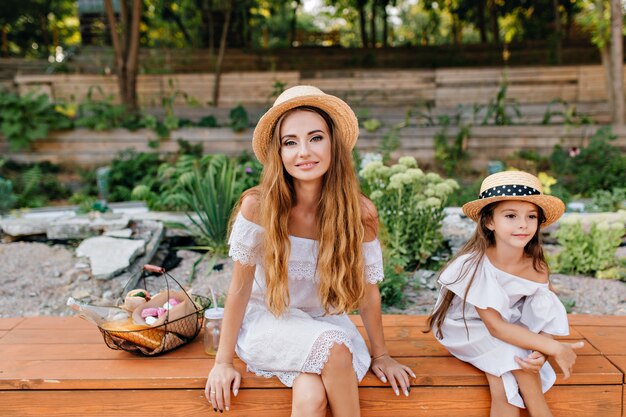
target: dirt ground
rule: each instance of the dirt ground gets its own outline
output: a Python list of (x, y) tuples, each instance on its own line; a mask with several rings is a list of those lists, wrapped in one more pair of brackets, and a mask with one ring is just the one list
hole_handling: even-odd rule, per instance
[[(70, 315), (74, 313), (65, 305), (69, 296), (100, 305), (111, 305), (122, 291), (127, 279), (98, 280), (90, 277), (87, 271), (75, 257), (71, 248), (60, 245), (51, 246), (41, 243), (16, 242), (0, 244), (0, 317), (47, 315)], [(553, 285), (559, 293), (559, 297), (570, 307), (572, 313), (626, 315), (626, 283), (583, 277), (554, 274), (552, 278)], [(211, 286), (218, 294), (224, 294), (227, 289), (232, 265), (227, 262), (222, 270), (206, 274), (204, 262), (197, 271), (194, 280), (189, 285), (191, 293), (209, 297)], [(436, 299), (436, 291), (410, 286), (407, 292), (407, 304), (405, 309), (389, 309), (391, 313), (428, 314)], [(169, 272), (182, 283), (188, 283), (193, 264), (200, 254), (181, 250), (182, 262)]]

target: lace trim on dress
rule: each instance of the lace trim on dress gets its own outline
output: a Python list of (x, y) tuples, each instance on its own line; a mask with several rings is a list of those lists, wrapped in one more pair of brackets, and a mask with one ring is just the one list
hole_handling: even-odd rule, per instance
[(370, 265), (366, 265), (364, 273), (365, 273), (365, 277), (368, 283), (375, 284), (383, 280), (384, 276), (383, 262), (382, 260)]
[(257, 262), (258, 253), (256, 249), (247, 246), (239, 242), (235, 241), (231, 243), (229, 251), (229, 255), (234, 261), (238, 261), (244, 265), (254, 266)]
[(328, 361), (330, 354), (330, 350), (334, 344), (342, 344), (349, 349), (353, 356), (353, 367), (359, 379), (367, 372), (367, 367), (359, 361), (354, 352), (353, 344), (345, 332), (338, 330), (330, 330), (322, 333), (315, 342), (312, 347), (311, 351), (302, 368), (302, 372), (320, 374), (323, 368)]
[(288, 264), (288, 275), (290, 279), (301, 280), (316, 280), (316, 264), (311, 262), (301, 261), (290, 261)]
[(248, 371), (253, 372), (258, 376), (269, 378), (276, 376), (285, 386), (292, 387), (295, 379), (301, 373), (310, 373), (321, 374), (322, 369), (328, 361), (330, 354), (330, 350), (334, 344), (343, 344), (349, 349), (353, 356), (353, 368), (359, 380), (362, 379), (368, 370), (369, 366), (361, 362), (354, 353), (353, 344), (345, 332), (338, 330), (329, 330), (322, 333), (314, 343), (311, 349), (311, 351), (304, 364), (301, 372), (295, 371), (266, 371), (260, 370), (247, 366)]

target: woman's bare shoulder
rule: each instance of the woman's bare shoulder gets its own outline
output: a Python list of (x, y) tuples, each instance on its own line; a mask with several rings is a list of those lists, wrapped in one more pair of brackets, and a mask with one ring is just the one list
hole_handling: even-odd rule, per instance
[(260, 197), (258, 193), (253, 191), (251, 191), (244, 194), (241, 200), (239, 212), (248, 220), (253, 222), (259, 224), (260, 220)]

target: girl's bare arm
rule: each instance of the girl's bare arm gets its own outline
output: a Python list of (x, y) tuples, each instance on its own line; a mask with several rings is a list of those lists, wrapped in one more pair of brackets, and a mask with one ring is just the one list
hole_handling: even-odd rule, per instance
[(563, 343), (541, 334), (537, 334), (524, 327), (513, 324), (505, 321), (497, 311), (490, 308), (485, 309), (475, 308), (491, 335), (503, 341), (519, 347), (531, 350), (535, 350), (554, 357), (557, 363), (562, 370), (566, 380), (570, 375), (577, 356), (573, 350), (580, 348), (584, 345), (583, 342), (572, 343)]

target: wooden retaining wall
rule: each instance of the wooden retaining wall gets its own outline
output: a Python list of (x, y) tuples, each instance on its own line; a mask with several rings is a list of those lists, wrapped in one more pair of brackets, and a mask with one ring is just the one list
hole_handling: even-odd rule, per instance
[[(99, 132), (83, 129), (77, 129), (72, 131), (51, 133), (48, 138), (36, 141), (30, 151), (11, 152), (5, 140), (0, 138), (0, 154), (12, 159), (24, 162), (47, 161), (68, 165), (94, 166), (108, 163), (121, 150), (132, 148), (138, 151), (150, 152), (155, 151), (148, 146), (148, 141), (156, 139), (155, 133), (150, 130), (129, 131), (121, 129)], [(533, 150), (544, 156), (549, 155), (555, 145), (583, 147), (587, 145), (591, 136), (598, 128), (597, 126), (569, 127), (565, 126), (518, 126), (485, 126), (473, 127), (467, 144), (473, 167), (483, 170), (489, 160), (501, 159), (518, 150)], [(235, 155), (245, 150), (251, 152), (252, 129), (237, 133), (228, 128), (189, 128), (173, 131), (169, 139), (161, 141), (158, 151), (162, 153), (174, 152), (179, 148), (175, 139), (184, 139), (194, 144), (201, 143), (205, 153), (223, 153)], [(440, 131), (441, 127), (410, 127), (399, 131), (400, 146), (393, 156), (412, 155), (424, 165), (429, 166), (434, 158), (434, 136)], [(372, 133), (362, 130), (356, 147), (363, 152), (375, 151), (379, 148), (385, 129)], [(613, 129), (619, 137), (611, 144), (626, 152), (626, 127)], [(447, 134), (451, 141), (458, 128), (448, 128)]]
[[(599, 65), (587, 66), (533, 67), (458, 69), (447, 68), (423, 70), (349, 70), (326, 71), (236, 72), (225, 73), (222, 78), (220, 107), (231, 107), (236, 104), (269, 106), (275, 97), (277, 82), (287, 87), (299, 84), (310, 84), (318, 86), (326, 92), (343, 98), (354, 106), (401, 106), (429, 103), (435, 108), (453, 108), (460, 105), (485, 104), (494, 99), (503, 81), (508, 81), (507, 98), (522, 105), (547, 104), (558, 98), (572, 104), (605, 102), (607, 98), (603, 70)], [(185, 93), (190, 101), (178, 94), (175, 101), (175, 106), (207, 105), (212, 96), (213, 74), (166, 74), (162, 75), (140, 75), (138, 79), (139, 104), (149, 107), (160, 106), (163, 98), (171, 97), (178, 92)], [(117, 85), (115, 75), (64, 75), (17, 75), (15, 81), (21, 93), (35, 89), (47, 93), (55, 100), (80, 102), (85, 98), (90, 88), (100, 86), (104, 96), (111, 96), (117, 101)]]

